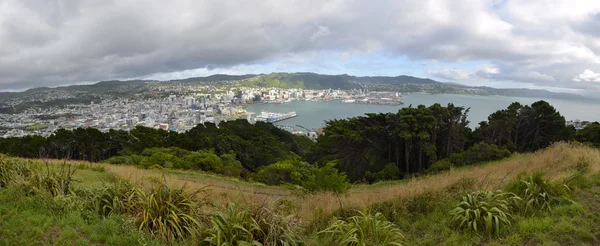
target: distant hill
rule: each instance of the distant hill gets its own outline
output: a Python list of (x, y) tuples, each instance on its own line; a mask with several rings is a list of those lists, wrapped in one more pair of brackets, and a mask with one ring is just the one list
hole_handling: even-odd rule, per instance
[(242, 81), (240, 85), (248, 86), (269, 87), (292, 88), (315, 89), (345, 89), (343, 90), (360, 88), (360, 85), (353, 83), (349, 80), (347, 75), (324, 75), (312, 73), (272, 73), (267, 75), (262, 75)]
[(508, 96), (513, 97), (532, 97), (547, 98), (570, 99), (582, 99), (582, 96), (568, 93), (564, 93), (552, 92), (546, 90), (534, 89), (518, 88), (500, 89), (488, 87), (482, 87), (489, 91), (494, 95)]
[(403, 75), (394, 77), (384, 76), (366, 76), (360, 77), (354, 76), (344, 75), (349, 81), (356, 81), (362, 83), (379, 83), (402, 84), (431, 84), (442, 83), (431, 79), (425, 78), (420, 78), (409, 76)]
[[(203, 77), (194, 77), (183, 79), (164, 81), (151, 80), (103, 81), (90, 85), (76, 85), (64, 87), (52, 88), (43, 87), (30, 89), (20, 93), (4, 93), (0, 95), (6, 98), (50, 90), (71, 90), (101, 93), (116, 93), (112, 90), (117, 86), (130, 85), (140, 85), (151, 82), (174, 83), (193, 83), (217, 85), (221, 83), (229, 83), (233, 82), (243, 86), (254, 87), (267, 87), (315, 89), (340, 89), (345, 90), (362, 88), (374, 91), (396, 91), (404, 93), (451, 94), (478, 95), (487, 96), (495, 95), (502, 96), (545, 98), (553, 98), (573, 100), (594, 100), (580, 95), (565, 93), (557, 93), (544, 90), (517, 88), (503, 89), (480, 86), (468, 86), (455, 83), (440, 82), (427, 78), (421, 78), (403, 75), (397, 76), (354, 76), (345, 74), (337, 75), (326, 75), (306, 72), (298, 73), (280, 73), (233, 75), (219, 74)], [(123, 90), (117, 93), (127, 93), (127, 91)]]
[(237, 81), (252, 78), (258, 76), (253, 74), (239, 75), (214, 74), (216, 75), (212, 75), (205, 77), (193, 77), (185, 79), (173, 80), (172, 80), (168, 82), (185, 83), (209, 82), (230, 81)]
[(363, 77), (351, 76), (346, 74), (340, 75), (324, 75), (313, 73), (272, 73), (264, 76), (264, 74), (242, 81), (242, 85), (248, 86), (267, 87), (293, 88), (314, 89), (341, 89), (345, 90), (362, 88), (361, 84), (373, 84), (377, 83), (388, 84), (430, 84), (441, 83), (430, 79), (418, 78), (404, 75), (395, 77), (377, 76), (369, 76)]

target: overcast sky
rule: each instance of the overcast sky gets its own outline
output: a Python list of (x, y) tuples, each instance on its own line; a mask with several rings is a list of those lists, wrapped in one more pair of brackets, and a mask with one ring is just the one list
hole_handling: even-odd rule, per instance
[(234, 74), (306, 71), (327, 74), (376, 75), (398, 76), (403, 74), (471, 85), (536, 88), (596, 95), (600, 90), (600, 0), (521, 0), (413, 0), (252, 0), (248, 1), (220, 0), (151, 0), (143, 1), (121, 0), (0, 0), (0, 90), (16, 90), (40, 86), (54, 86), (107, 80), (136, 78), (167, 79), (201, 76), (219, 73)]

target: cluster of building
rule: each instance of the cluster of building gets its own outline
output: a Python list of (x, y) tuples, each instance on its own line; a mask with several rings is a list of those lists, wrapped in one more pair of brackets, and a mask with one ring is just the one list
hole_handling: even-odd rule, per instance
[(350, 98), (343, 100), (344, 103), (365, 104), (388, 105), (401, 105), (404, 103), (402, 98), (398, 92), (368, 92), (350, 96)]
[(343, 91), (330, 89), (318, 90), (263, 88), (209, 88), (195, 89), (190, 86), (182, 85), (170, 85), (166, 87), (160, 87), (158, 92), (146, 92), (147, 96), (112, 97), (87, 104), (70, 104), (47, 108), (32, 108), (20, 113), (12, 114), (0, 114), (0, 137), (19, 137), (29, 135), (49, 136), (58, 129), (73, 129), (81, 127), (93, 127), (105, 132), (111, 129), (120, 130), (130, 130), (139, 125), (159, 129), (181, 132), (187, 131), (199, 124), (210, 123), (218, 124), (222, 121), (245, 119), (251, 122), (258, 120), (272, 122), (297, 116), (287, 115), (265, 117), (262, 112), (251, 113), (243, 109), (245, 105), (253, 103), (285, 103), (294, 100), (306, 100), (317, 101), (342, 100), (355, 97), (366, 93), (360, 90)]

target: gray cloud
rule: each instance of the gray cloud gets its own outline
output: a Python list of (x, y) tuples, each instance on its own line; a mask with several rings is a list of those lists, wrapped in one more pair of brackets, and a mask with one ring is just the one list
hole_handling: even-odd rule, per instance
[(166, 1), (104, 0), (75, 1), (60, 0), (0, 0), (0, 89), (24, 88), (123, 78), (134, 78), (198, 68), (224, 69), (242, 65), (257, 65), (294, 58), (294, 63), (327, 64), (314, 62), (315, 53), (339, 55), (327, 59), (333, 60), (366, 57), (376, 54), (391, 58), (406, 57), (416, 63), (435, 59), (450, 64), (455, 62), (474, 61), (498, 68), (498, 73), (486, 74), (479, 71), (462, 71), (452, 67), (442, 68), (433, 74), (443, 78), (468, 79), (476, 76), (481, 79), (514, 81), (552, 87), (588, 88), (587, 84), (573, 80), (585, 70), (600, 71), (600, 40), (598, 28), (600, 4), (595, 1), (552, 1), (552, 8), (545, 1), (507, 2), (471, 0), (380, 1), (338, 0), (247, 1), (189, 0)]

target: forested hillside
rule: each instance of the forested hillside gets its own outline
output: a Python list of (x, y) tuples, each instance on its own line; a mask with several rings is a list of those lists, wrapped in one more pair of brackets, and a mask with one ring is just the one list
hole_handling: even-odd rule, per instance
[(60, 130), (48, 138), (34, 136), (0, 139), (0, 152), (15, 156), (31, 158), (66, 158), (91, 161), (104, 161), (115, 164), (133, 165), (148, 168), (155, 167), (200, 170), (274, 184), (291, 183), (301, 185), (319, 168), (330, 167), (346, 175), (353, 182), (371, 182), (402, 179), (415, 175), (438, 172), (456, 167), (505, 158), (515, 152), (527, 152), (542, 149), (554, 142), (576, 140), (598, 144), (599, 134), (597, 124), (593, 124), (578, 132), (565, 124), (564, 117), (544, 100), (529, 105), (511, 104), (505, 109), (493, 113), (474, 130), (469, 128), (467, 119), (468, 109), (451, 105), (443, 106), (438, 104), (403, 108), (396, 113), (367, 114), (359, 117), (329, 121), (320, 137), (314, 142), (305, 137), (291, 134), (268, 123), (259, 122), (253, 125), (244, 120), (223, 122), (218, 127), (210, 123), (198, 126), (185, 133), (180, 133), (141, 127), (137, 127), (130, 132), (113, 130), (104, 133), (92, 128), (79, 128), (72, 131)]

